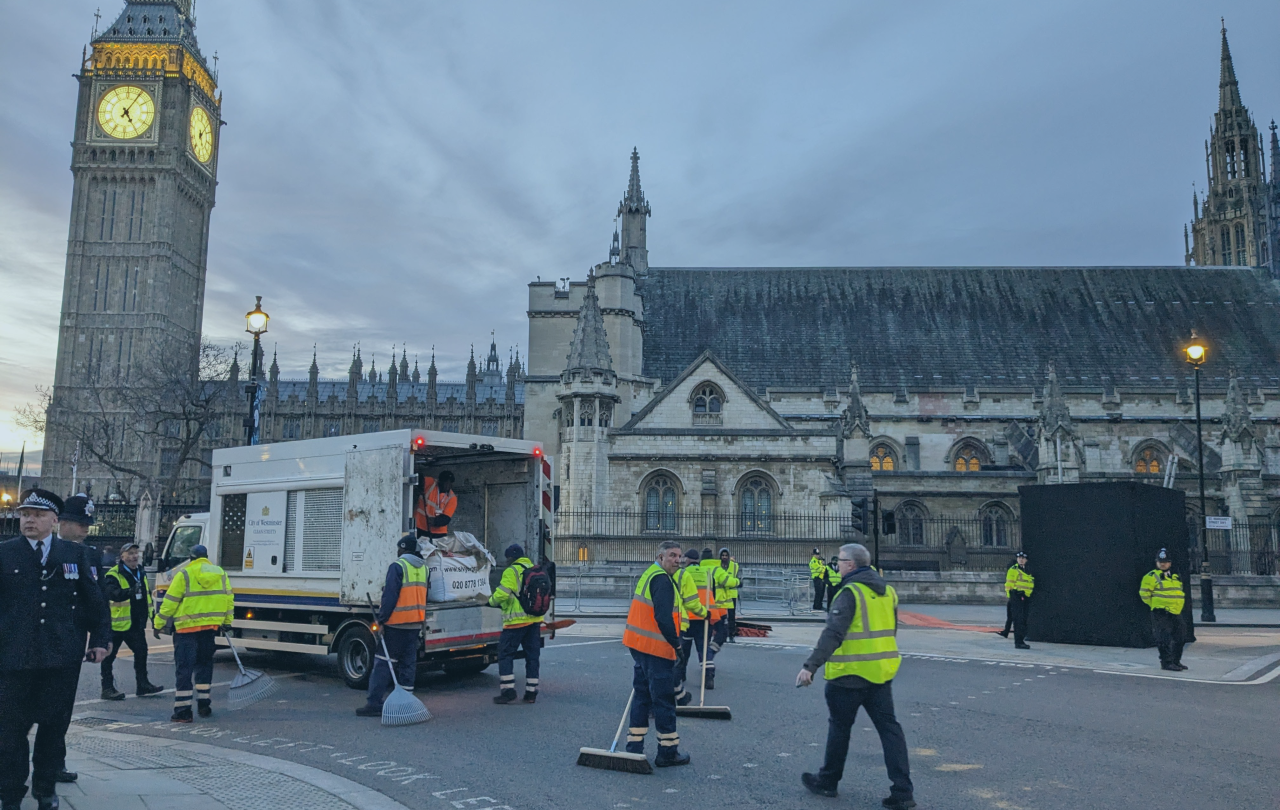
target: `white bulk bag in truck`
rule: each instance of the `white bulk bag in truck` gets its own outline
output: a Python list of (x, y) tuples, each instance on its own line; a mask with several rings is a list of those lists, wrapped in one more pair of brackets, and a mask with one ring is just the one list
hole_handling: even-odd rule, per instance
[(491, 594), (489, 581), (490, 569), (496, 562), (482, 544), (472, 534), (465, 532), (454, 532), (433, 541), (423, 537), (420, 543), (430, 571), (428, 602), (450, 602), (472, 600), (487, 600)]

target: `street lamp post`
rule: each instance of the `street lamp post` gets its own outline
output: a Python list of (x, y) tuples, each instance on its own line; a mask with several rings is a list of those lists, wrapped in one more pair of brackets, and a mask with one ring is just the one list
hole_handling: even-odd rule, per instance
[(1213, 588), (1207, 542), (1206, 518), (1207, 514), (1205, 490), (1200, 385), (1200, 367), (1206, 359), (1207, 349), (1193, 329), (1190, 343), (1185, 350), (1187, 362), (1193, 366), (1195, 383), (1195, 398), (1200, 516), (1198, 528), (1199, 540), (1202, 552), (1200, 581), (1201, 593), (1201, 621), (1205, 623), (1216, 622), (1213, 597)]
[(255, 308), (246, 314), (246, 332), (253, 334), (253, 343), (249, 383), (244, 387), (249, 405), (249, 414), (244, 423), (246, 430), (246, 444), (252, 445), (258, 443), (259, 403), (258, 393), (259, 389), (258, 380), (259, 372), (260, 336), (267, 331), (269, 315), (261, 309), (261, 296), (256, 296)]

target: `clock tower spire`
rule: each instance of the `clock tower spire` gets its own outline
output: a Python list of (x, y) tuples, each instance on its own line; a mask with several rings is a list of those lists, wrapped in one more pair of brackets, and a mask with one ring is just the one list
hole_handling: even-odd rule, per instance
[(44, 482), (53, 491), (66, 492), (71, 484), (71, 457), (80, 445), (78, 480), (105, 493), (114, 479), (129, 488), (147, 486), (161, 465), (160, 429), (135, 425), (120, 394), (162, 366), (168, 374), (196, 375), (206, 279), (208, 235), (217, 177), (221, 95), (196, 39), (192, 0), (128, 0), (113, 23), (97, 32), (77, 74), (78, 100), (72, 136), (72, 200), (54, 385), (44, 452)]

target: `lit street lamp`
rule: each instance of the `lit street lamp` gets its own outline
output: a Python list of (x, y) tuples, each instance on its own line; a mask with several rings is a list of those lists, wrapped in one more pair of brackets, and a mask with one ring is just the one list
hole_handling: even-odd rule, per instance
[(266, 333), (269, 315), (261, 309), (261, 296), (256, 296), (255, 308), (246, 314), (246, 332), (253, 334), (253, 344), (249, 382), (245, 387), (249, 405), (249, 414), (244, 423), (246, 430), (246, 443), (250, 445), (258, 444), (258, 430), (260, 407), (258, 378), (260, 371), (259, 365), (260, 339), (261, 334)]
[(1195, 386), (1195, 398), (1200, 514), (1198, 533), (1202, 552), (1200, 581), (1201, 587), (1201, 621), (1207, 623), (1216, 622), (1213, 598), (1213, 590), (1206, 527), (1207, 515), (1205, 489), (1200, 387), (1200, 367), (1206, 359), (1207, 349), (1197, 334), (1192, 329), (1191, 342), (1185, 347), (1186, 360), (1194, 368)]

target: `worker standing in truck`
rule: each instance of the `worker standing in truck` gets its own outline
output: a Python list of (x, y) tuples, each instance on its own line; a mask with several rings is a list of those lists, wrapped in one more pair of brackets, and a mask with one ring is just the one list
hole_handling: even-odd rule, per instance
[(454, 475), (450, 470), (444, 470), (437, 478), (425, 477), (415, 510), (415, 523), (418, 537), (443, 538), (448, 532), (448, 526), (457, 508), (457, 494), (453, 491)]

